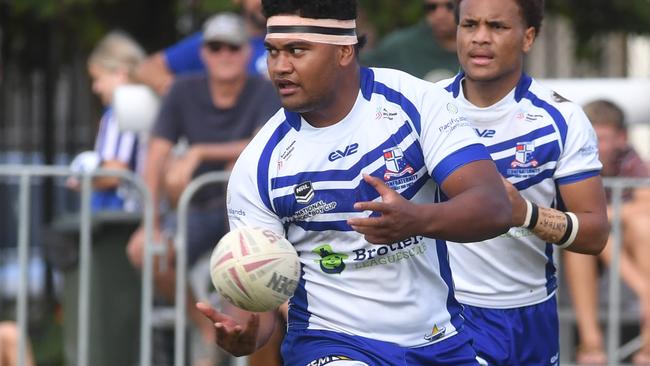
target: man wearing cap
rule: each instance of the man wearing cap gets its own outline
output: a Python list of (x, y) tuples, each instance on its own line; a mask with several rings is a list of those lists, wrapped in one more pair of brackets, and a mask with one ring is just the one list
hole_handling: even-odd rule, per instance
[[(203, 72), (207, 69), (200, 55), (201, 46), (204, 42), (202, 32), (196, 32), (166, 48), (153, 54), (138, 66), (136, 73), (138, 80), (154, 89), (158, 94), (163, 95), (167, 92), (175, 77)], [(262, 13), (260, 0), (232, 0), (235, 4), (241, 6), (241, 10), (249, 37), (249, 45), (252, 52), (248, 62), (247, 70), (250, 75), (267, 75), (266, 64), (266, 50), (264, 46), (264, 39), (266, 20)]]
[[(279, 107), (279, 102), (271, 83), (259, 76), (248, 76), (246, 67), (250, 52), (245, 25), (241, 17), (231, 13), (222, 13), (209, 18), (204, 24), (201, 56), (207, 68), (207, 73), (177, 79), (162, 103), (161, 110), (153, 128), (144, 168), (144, 180), (150, 191), (155, 205), (154, 226), (156, 233), (173, 230), (175, 223), (161, 219), (164, 213), (160, 208), (160, 201), (166, 196), (172, 206), (183, 190), (193, 178), (203, 173), (224, 170), (234, 162), (255, 132)], [(223, 186), (213, 185), (201, 189), (191, 202), (188, 220), (188, 261), (190, 266), (212, 249), (225, 230), (225, 191)], [(163, 273), (155, 272), (156, 287), (169, 299), (174, 299), (174, 270), (169, 270)], [(138, 230), (132, 237), (128, 247), (129, 258), (135, 266), (141, 267), (143, 243), (142, 230)], [(214, 328), (191, 307), (191, 317), (200, 325), (206, 339), (214, 338)], [(189, 148), (180, 156), (170, 159), (172, 148), (180, 139), (185, 139)], [(168, 256), (171, 267), (173, 263), (173, 256)], [(166, 192), (161, 192), (164, 185)]]
[[(489, 238), (505, 232), (512, 212), (505, 190), (491, 157), (448, 94), (441, 88), (397, 70), (359, 67), (358, 58), (359, 41), (356, 32), (356, 0), (262, 0), (267, 22), (268, 70), (283, 105), (252, 140), (235, 164), (228, 186), (228, 208), (230, 229), (247, 226), (261, 227), (284, 235), (296, 248), (301, 264), (301, 278), (289, 303), (287, 333), (281, 350), (285, 365), (387, 366), (478, 365), (471, 341), (463, 329), (462, 307), (456, 302), (445, 240), (466, 241)], [(274, 325), (275, 313), (220, 312), (202, 303), (196, 306), (215, 324), (218, 346), (235, 355), (249, 354), (265, 343)]]

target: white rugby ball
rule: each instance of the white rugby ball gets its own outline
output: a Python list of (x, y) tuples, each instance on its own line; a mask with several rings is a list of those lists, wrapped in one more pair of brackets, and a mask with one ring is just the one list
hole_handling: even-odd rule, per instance
[(255, 312), (261, 312), (273, 310), (290, 298), (294, 293), (300, 277), (300, 263), (296, 251), (291, 243), (282, 236), (268, 229), (242, 227), (231, 231), (222, 237), (213, 251), (210, 260), (210, 271), (213, 284), (221, 296), (234, 305), (242, 309)]

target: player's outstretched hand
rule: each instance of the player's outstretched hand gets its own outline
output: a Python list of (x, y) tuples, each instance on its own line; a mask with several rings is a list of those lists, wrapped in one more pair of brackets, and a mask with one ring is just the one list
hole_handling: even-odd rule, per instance
[(257, 338), (260, 322), (259, 314), (251, 313), (245, 326), (239, 325), (235, 319), (225, 314), (219, 312), (205, 303), (197, 303), (196, 308), (203, 314), (213, 322), (216, 330), (216, 344), (231, 355), (238, 357), (251, 354), (257, 349)]
[(381, 201), (359, 202), (355, 203), (354, 208), (360, 211), (373, 211), (381, 216), (373, 216), (366, 218), (354, 218), (348, 220), (348, 224), (356, 231), (364, 235), (365, 239), (370, 243), (377, 244), (387, 244), (394, 243), (416, 234), (417, 220), (417, 206), (404, 198), (398, 193), (386, 185), (381, 179), (364, 174), (363, 178), (369, 184), (381, 195)]

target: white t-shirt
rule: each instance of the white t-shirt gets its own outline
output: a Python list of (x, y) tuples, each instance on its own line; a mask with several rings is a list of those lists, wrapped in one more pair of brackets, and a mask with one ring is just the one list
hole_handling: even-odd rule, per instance
[[(487, 108), (476, 107), (465, 98), (461, 85), (463, 74), (459, 74), (456, 78), (439, 82), (455, 99), (461, 110), (470, 120), (476, 133), (487, 148), (502, 175), (515, 185), (523, 197), (543, 207), (562, 208), (557, 186), (577, 182), (599, 175), (601, 167), (598, 157), (597, 140), (592, 126), (580, 107), (541, 85), (527, 75), (523, 75), (516, 88), (500, 101)], [(513, 308), (539, 303), (553, 295), (557, 287), (556, 268), (553, 258), (554, 245), (543, 241), (524, 228), (511, 228), (509, 232), (496, 238), (472, 244), (450, 245), (451, 264), (456, 286), (456, 296), (461, 303), (488, 308)]]
[(443, 89), (396, 70), (363, 68), (361, 72), (361, 87), (355, 104), (349, 114), (339, 122), (326, 128), (314, 128), (297, 114), (282, 109), (262, 128), (237, 161), (228, 186), (228, 211), (231, 228), (246, 226), (265, 227), (285, 235), (298, 251), (302, 267), (302, 275), (296, 292), (290, 302), (289, 329), (321, 329), (356, 335), (409, 347), (429, 344), (455, 334), (462, 323), (461, 308), (454, 298), (446, 242), (417, 236), (389, 245), (372, 245), (346, 223), (347, 218), (369, 216), (368, 212), (357, 212), (353, 207), (354, 202), (378, 200), (378, 193), (361, 178), (364, 172), (380, 178), (406, 198), (417, 203), (439, 202), (439, 185), (456, 169), (472, 161), (490, 159), (488, 154), (449, 96)]

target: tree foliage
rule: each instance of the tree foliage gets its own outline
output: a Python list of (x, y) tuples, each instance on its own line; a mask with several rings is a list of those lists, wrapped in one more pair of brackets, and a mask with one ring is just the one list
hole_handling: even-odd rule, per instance
[[(50, 47), (54, 38), (59, 37), (62, 41), (53, 43), (62, 57), (78, 51), (85, 52), (109, 29), (119, 28), (129, 32), (150, 51), (157, 50), (186, 33), (200, 29), (201, 22), (209, 15), (219, 11), (236, 9), (236, 0), (41, 0), (0, 0), (0, 28), (3, 34), (2, 53), (4, 58), (9, 54), (20, 57), (25, 65), (42, 60), (48, 56), (39, 51)], [(621, 31), (637, 33), (650, 33), (650, 0), (546, 0), (548, 11), (565, 15), (571, 20), (577, 36), (579, 46), (587, 45), (593, 37), (613, 31)], [(381, 36), (396, 28), (412, 24), (422, 18), (421, 0), (359, 0), (364, 15)]]
[(592, 37), (602, 35), (609, 32), (627, 32), (643, 34), (650, 34), (650, 0), (547, 0), (547, 6), (549, 10), (566, 16), (571, 20), (579, 41), (588, 42)]

